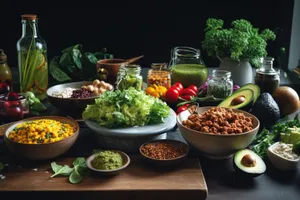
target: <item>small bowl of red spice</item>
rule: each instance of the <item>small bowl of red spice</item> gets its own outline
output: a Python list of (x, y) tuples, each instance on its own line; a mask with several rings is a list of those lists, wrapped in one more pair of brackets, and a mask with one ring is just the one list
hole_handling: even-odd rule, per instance
[(147, 161), (160, 166), (168, 166), (178, 164), (184, 160), (187, 156), (189, 152), (189, 145), (183, 142), (177, 140), (167, 139), (163, 139), (159, 140), (154, 140), (147, 142), (140, 146), (140, 150), (139, 148), (140, 153)]

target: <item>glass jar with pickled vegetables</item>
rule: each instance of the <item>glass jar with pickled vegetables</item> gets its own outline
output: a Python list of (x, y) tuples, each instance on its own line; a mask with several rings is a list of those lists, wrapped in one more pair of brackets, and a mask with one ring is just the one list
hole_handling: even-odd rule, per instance
[(20, 79), (20, 92), (24, 93), (25, 92), (30, 91), (34, 93), (36, 97), (42, 100), (47, 97), (46, 92), (48, 85), (48, 73), (47, 50), (47, 46), (45, 40), (39, 35), (38, 24), (38, 20), (36, 15), (32, 14), (25, 14), (21, 16), (22, 28), (22, 36), (17, 42), (16, 46), (18, 54), (18, 63)]
[(148, 70), (147, 83), (148, 86), (156, 85), (159, 86), (163, 86), (168, 89), (169, 88), (171, 87), (171, 73), (167, 66), (167, 63), (154, 63), (151, 65), (151, 69)]
[(122, 90), (129, 89), (127, 88), (133, 87), (138, 90), (142, 90), (143, 78), (141, 74), (141, 67), (140, 65), (132, 64), (122, 64), (120, 67), (117, 78), (117, 89)]

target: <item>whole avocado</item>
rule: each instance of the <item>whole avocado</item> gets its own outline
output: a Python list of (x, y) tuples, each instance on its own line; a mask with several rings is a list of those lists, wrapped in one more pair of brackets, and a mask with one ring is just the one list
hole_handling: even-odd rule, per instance
[(270, 93), (266, 93), (266, 92), (260, 95), (253, 106), (251, 110), (251, 113), (256, 116), (259, 120), (262, 127), (264, 126), (267, 127), (274, 125), (279, 119), (280, 117), (280, 110), (278, 105)]

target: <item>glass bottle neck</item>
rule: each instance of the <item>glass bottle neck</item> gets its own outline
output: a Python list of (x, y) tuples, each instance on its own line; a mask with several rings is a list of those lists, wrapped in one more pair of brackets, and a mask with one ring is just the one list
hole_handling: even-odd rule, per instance
[(36, 20), (22, 20), (22, 37), (37, 37), (39, 36), (38, 29), (38, 25)]

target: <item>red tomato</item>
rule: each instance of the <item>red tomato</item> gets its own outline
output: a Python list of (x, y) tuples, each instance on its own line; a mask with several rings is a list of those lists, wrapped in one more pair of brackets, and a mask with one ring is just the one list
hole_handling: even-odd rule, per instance
[(188, 101), (192, 100), (191, 99), (191, 96), (189, 95), (181, 95), (180, 97), (185, 100)]
[(196, 96), (197, 94), (195, 91), (189, 88), (186, 88), (182, 90), (181, 95), (182, 96), (188, 95), (189, 96)]
[(174, 87), (171, 87), (167, 90), (166, 95), (166, 101), (170, 103), (174, 103), (178, 101), (179, 94), (178, 90)]
[(183, 105), (177, 108), (177, 109), (176, 113), (179, 114), (179, 113), (188, 109), (189, 104), (184, 104), (186, 105)]
[(188, 88), (194, 90), (197, 94), (198, 90), (198, 87), (195, 85), (189, 85)]
[(183, 89), (179, 86), (177, 85), (172, 85), (171, 87), (176, 89), (177, 91), (178, 89), (179, 95), (181, 93)]
[(180, 90), (183, 90), (184, 89), (183, 84), (179, 82), (174, 82), (176, 83), (172, 84), (180, 88)]

